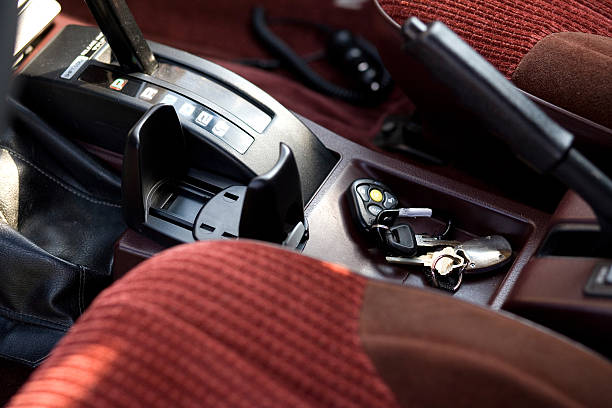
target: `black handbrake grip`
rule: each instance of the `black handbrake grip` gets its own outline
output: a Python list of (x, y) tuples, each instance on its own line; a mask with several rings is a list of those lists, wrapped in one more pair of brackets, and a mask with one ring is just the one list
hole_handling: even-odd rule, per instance
[(415, 62), (421, 64), (433, 85), (454, 99), (455, 103), (508, 145), (517, 156), (542, 173), (551, 173), (585, 199), (597, 214), (602, 231), (602, 244), (612, 247), (612, 180), (572, 146), (573, 135), (553, 121), (495, 68), (444, 24), (437, 21), (427, 25), (412, 16), (403, 24), (404, 50)]
[(430, 75), (455, 97), (460, 106), (471, 113), (493, 133), (506, 142), (516, 155), (540, 171), (545, 172), (552, 170), (566, 155), (573, 142), (573, 135), (550, 119), (495, 68), (444, 24), (438, 21), (426, 25), (417, 18), (411, 16), (402, 26), (405, 51), (413, 58), (424, 65)]

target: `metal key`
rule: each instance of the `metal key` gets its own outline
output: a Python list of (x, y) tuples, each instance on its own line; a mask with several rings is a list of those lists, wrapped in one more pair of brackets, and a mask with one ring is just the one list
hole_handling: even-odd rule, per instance
[(459, 241), (438, 239), (438, 238), (427, 235), (415, 235), (415, 240), (418, 247), (433, 247), (444, 246), (457, 247), (462, 243)]
[(496, 235), (473, 239), (465, 242), (459, 245), (455, 248), (458, 253), (465, 257), (467, 261), (467, 265), (465, 269), (465, 273), (478, 273), (485, 272), (498, 267), (506, 263), (512, 257), (512, 249), (510, 244), (503, 236)]
[[(477, 273), (487, 271), (500, 266), (507, 262), (510, 258), (512, 254), (512, 250), (510, 244), (505, 238), (497, 235), (477, 238), (465, 242), (450, 248), (459, 256), (466, 260), (465, 273)], [(399, 257), (385, 257), (388, 262), (396, 264), (430, 266), (425, 263), (430, 262), (432, 253), (413, 258)]]
[(451, 220), (447, 221), (444, 231), (436, 237), (424, 234), (415, 234), (409, 224), (405, 223), (393, 226), (396, 219), (401, 218), (431, 217), (433, 212), (430, 208), (398, 208), (380, 212), (377, 217), (373, 229), (378, 230), (379, 236), (382, 242), (388, 247), (405, 256), (413, 256), (420, 247), (433, 248), (433, 247), (450, 246), (455, 247), (462, 244), (458, 241), (445, 240), (441, 238), (451, 230)]
[(420, 266), (428, 268), (425, 272), (425, 276), (432, 286), (438, 288), (453, 292), (457, 291), (461, 285), (463, 278), (463, 271), (467, 264), (467, 260), (452, 247), (446, 247), (438, 251), (428, 253), (428, 254), (413, 258), (391, 257), (385, 258), (391, 263), (399, 263)]
[(379, 224), (374, 224), (373, 229), (379, 231), (379, 236), (381, 241), (388, 250), (406, 257), (411, 257), (415, 255), (420, 248), (430, 248), (446, 246), (455, 247), (459, 246), (462, 242), (456, 241), (443, 240), (426, 235), (415, 234), (412, 228), (409, 224), (401, 224), (389, 227)]
[(376, 224), (373, 229), (379, 229), (379, 235), (381, 240), (388, 249), (404, 256), (411, 257), (415, 255), (420, 248), (451, 247), (457, 247), (461, 245), (460, 241), (445, 240), (422, 234), (415, 234), (412, 228), (409, 224), (401, 224), (391, 227)]
[(448, 246), (438, 251), (430, 252), (424, 255), (410, 258), (406, 257), (396, 257), (390, 256), (386, 257), (387, 262), (394, 264), (413, 265), (417, 266), (428, 267), (435, 271), (440, 275), (444, 276), (449, 274), (455, 270), (464, 268), (467, 264), (467, 260), (457, 252), (455, 248)]

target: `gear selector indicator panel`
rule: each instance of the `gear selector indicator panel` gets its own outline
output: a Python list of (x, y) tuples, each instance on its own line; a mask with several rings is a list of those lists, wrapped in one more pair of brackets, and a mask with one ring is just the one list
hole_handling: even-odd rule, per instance
[(196, 126), (195, 130), (205, 135), (205, 137), (220, 139), (239, 153), (244, 154), (254, 141), (254, 138), (221, 116), (206, 107), (179, 94), (138, 79), (118, 74), (111, 70), (94, 65), (89, 65), (77, 79), (90, 84), (109, 89), (154, 105), (160, 103), (174, 106), (182, 121)]

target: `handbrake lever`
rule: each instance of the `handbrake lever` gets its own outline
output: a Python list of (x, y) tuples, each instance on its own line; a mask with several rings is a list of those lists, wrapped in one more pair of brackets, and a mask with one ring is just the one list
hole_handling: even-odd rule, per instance
[(517, 156), (538, 171), (555, 175), (559, 180), (582, 196), (593, 209), (598, 217), (602, 232), (603, 244), (609, 247), (612, 242), (612, 180), (572, 146), (574, 136), (551, 119), (487, 61), (444, 24), (438, 21), (428, 25), (412, 16), (403, 25), (404, 51), (416, 62), (423, 66), (434, 84), (445, 91), (464, 110), (510, 147)]
[(404, 48), (409, 55), (425, 66), (432, 79), (440, 83), (456, 100), (457, 104), (466, 110), (509, 145), (516, 155), (540, 171), (545, 172), (552, 170), (565, 156), (573, 143), (573, 135), (564, 129), (548, 117), (495, 68), (444, 24), (438, 21), (427, 25), (413, 16), (407, 20), (402, 27), (402, 33), (405, 41)]
[(133, 16), (124, 0), (84, 0), (88, 6), (121, 66), (130, 72), (142, 72), (148, 74), (152, 74), (158, 68), (158, 64)]

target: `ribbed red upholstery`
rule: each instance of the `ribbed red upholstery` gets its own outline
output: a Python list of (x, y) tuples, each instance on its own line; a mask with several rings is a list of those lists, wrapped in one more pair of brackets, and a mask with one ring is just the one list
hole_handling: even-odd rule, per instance
[(416, 16), (425, 21), (440, 20), (450, 27), (508, 77), (510, 77), (526, 53), (540, 40), (549, 34), (560, 32), (582, 32), (608, 36), (612, 36), (612, 0), (379, 0), (380, 5), (392, 18), (401, 24), (407, 17)]
[(67, 405), (129, 407), (193, 407), (338, 406), (352, 407), (397, 406), (394, 397), (379, 377), (361, 346), (358, 333), (359, 315), (366, 280), (341, 268), (272, 247), (248, 242), (198, 243), (175, 248), (142, 264), (102, 294), (58, 346), (48, 361), (39, 368), (10, 406), (62, 407)]

